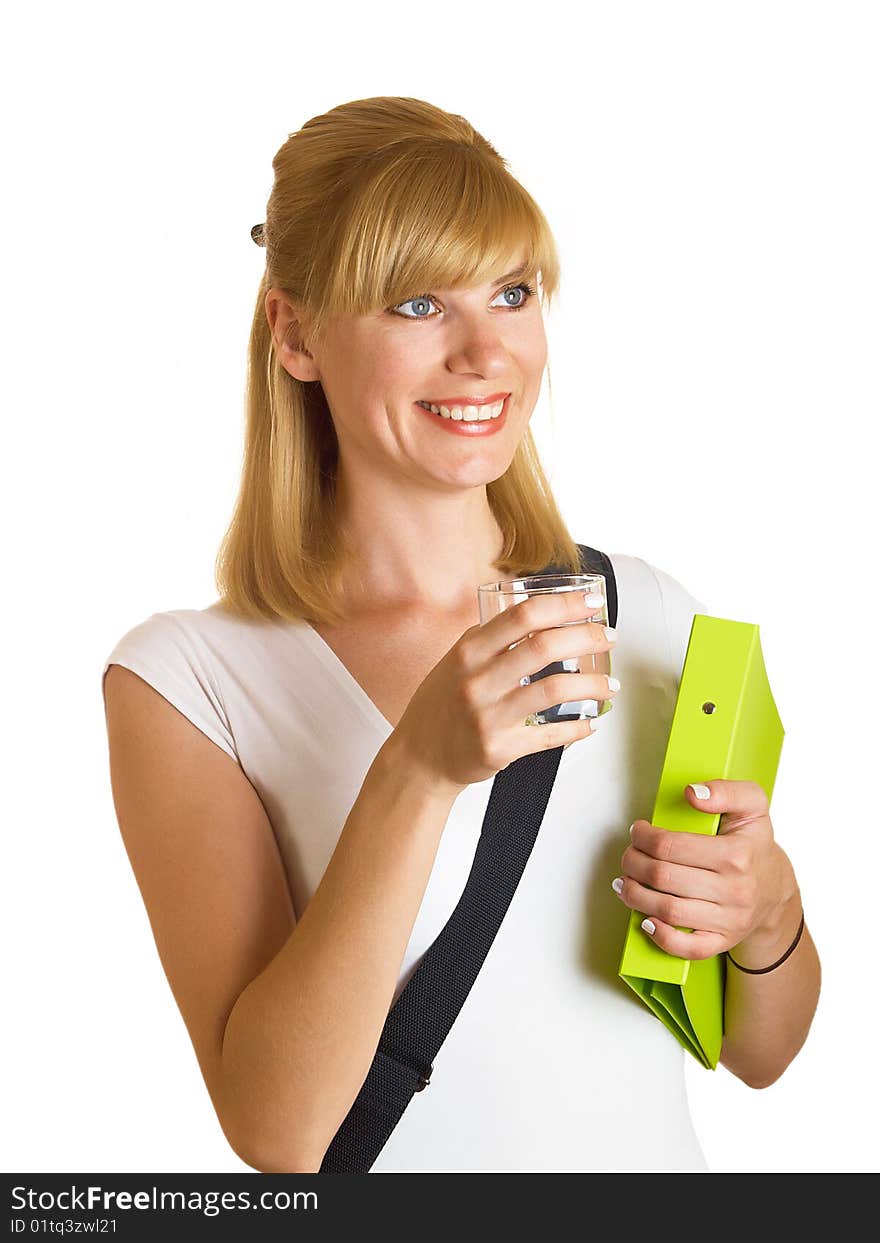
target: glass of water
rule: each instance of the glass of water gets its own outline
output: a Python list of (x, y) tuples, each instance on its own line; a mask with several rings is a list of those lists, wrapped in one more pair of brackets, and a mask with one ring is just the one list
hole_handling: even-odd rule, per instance
[[(537, 575), (485, 584), (478, 586), (478, 595), (481, 624), (485, 624), (500, 612), (519, 603), (532, 595), (566, 591), (590, 592), (601, 597), (602, 605), (589, 615), (585, 614), (583, 620), (608, 625), (607, 599), (605, 577), (599, 574)], [(611, 656), (609, 651), (585, 654), (554, 662), (523, 677), (520, 685), (526, 685), (546, 677), (565, 672), (611, 674)], [(598, 717), (611, 709), (611, 699), (567, 701), (528, 716), (526, 724), (542, 724)], [(565, 622), (554, 628), (582, 624), (577, 622)], [(511, 645), (512, 649), (525, 639)]]

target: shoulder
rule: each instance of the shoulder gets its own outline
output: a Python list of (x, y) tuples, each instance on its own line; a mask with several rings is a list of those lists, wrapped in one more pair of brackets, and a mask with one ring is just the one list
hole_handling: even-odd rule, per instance
[(227, 621), (225, 615), (218, 616), (214, 607), (207, 609), (176, 609), (153, 613), (130, 628), (118, 639), (104, 660), (102, 672), (102, 688), (111, 665), (121, 665), (139, 676), (195, 724), (219, 746), (234, 758), (238, 757), (225, 702), (220, 665), (215, 656), (219, 632)]
[(615, 578), (624, 585), (635, 600), (641, 599), (646, 603), (659, 600), (661, 608), (673, 616), (681, 610), (707, 612), (707, 606), (680, 581), (668, 571), (645, 559), (631, 554), (609, 553), (609, 558), (615, 573)]
[(182, 608), (156, 612), (135, 624), (117, 640), (112, 652), (137, 651), (182, 660), (196, 668), (202, 668), (205, 672), (223, 664), (226, 657), (238, 647), (253, 641), (254, 637), (273, 628), (273, 623), (238, 618), (227, 611), (218, 601), (205, 608)]
[(144, 647), (150, 647), (166, 645), (183, 646), (198, 630), (198, 622), (192, 619), (198, 616), (198, 610), (178, 609), (154, 613), (134, 624), (119, 637), (113, 650), (122, 646), (137, 644)]
[(669, 661), (674, 670), (682, 667), (695, 614), (711, 615), (708, 606), (670, 571), (643, 558), (631, 554), (611, 553), (609, 557), (614, 570), (618, 594), (621, 630), (637, 621), (647, 623), (651, 617), (656, 618), (656, 625), (663, 633)]

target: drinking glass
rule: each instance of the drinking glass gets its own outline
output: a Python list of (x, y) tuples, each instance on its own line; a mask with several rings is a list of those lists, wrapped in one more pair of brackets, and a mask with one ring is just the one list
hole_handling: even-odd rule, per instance
[[(579, 574), (575, 575), (535, 575), (479, 585), (478, 590), (480, 620), (483, 625), (500, 612), (534, 595), (567, 591), (592, 592), (601, 595), (603, 604), (588, 616), (585, 609), (581, 622), (589, 620), (604, 625), (608, 625), (606, 584), (604, 574)], [(611, 699), (587, 699), (567, 701), (528, 716), (524, 723), (536, 725), (598, 717), (611, 709)], [(610, 650), (553, 662), (521, 678), (520, 684), (524, 685), (562, 672), (611, 674)], [(577, 621), (569, 621), (547, 629), (582, 624)], [(509, 650), (518, 645), (524, 639), (511, 644)]]

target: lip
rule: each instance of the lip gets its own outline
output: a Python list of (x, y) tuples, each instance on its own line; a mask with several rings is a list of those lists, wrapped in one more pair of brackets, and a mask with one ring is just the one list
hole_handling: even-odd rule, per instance
[(459, 396), (441, 399), (422, 399), (433, 405), (445, 406), (450, 409), (455, 406), (462, 407), (469, 405), (479, 406), (487, 404), (493, 404), (509, 396), (509, 392), (502, 391), (489, 396), (479, 397)]
[(473, 420), (469, 421), (444, 418), (413, 402), (415, 408), (435, 423), (440, 425), (440, 428), (448, 433), (463, 436), (490, 436), (500, 431), (505, 424), (511, 394), (507, 394), (500, 414), (497, 418), (484, 421)]

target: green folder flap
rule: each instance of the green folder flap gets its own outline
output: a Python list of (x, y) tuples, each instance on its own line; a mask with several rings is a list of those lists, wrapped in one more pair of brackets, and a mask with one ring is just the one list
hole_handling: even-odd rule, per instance
[[(698, 614), (694, 615), (651, 822), (672, 831), (715, 834), (721, 818), (696, 811), (687, 801), (683, 791), (690, 782), (720, 779), (752, 781), (762, 786), (770, 803), (777, 774), (784, 733), (766, 673), (758, 625)], [(725, 970), (723, 955), (696, 961), (677, 957), (660, 948), (640, 927), (644, 913), (630, 912), (618, 974), (696, 1059), (710, 1069), (716, 1068), (722, 1043)]]
[(661, 1006), (665, 1013), (664, 1020), (669, 1028), (692, 1053), (705, 1063), (706, 1057), (703, 1051), (694, 1026), (690, 1021), (685, 1004), (682, 990), (677, 986), (663, 982), (652, 982), (649, 987), (650, 994), (655, 1004), (653, 1008), (659, 1017)]
[(645, 980), (638, 977), (627, 977), (627, 981), (638, 994), (642, 1000), (693, 1055), (705, 1063), (705, 1059), (689, 1022), (679, 1022), (678, 1018), (671, 1013), (669, 1008), (659, 994), (659, 990), (666, 988), (678, 993), (680, 999), (681, 993), (672, 986)]

